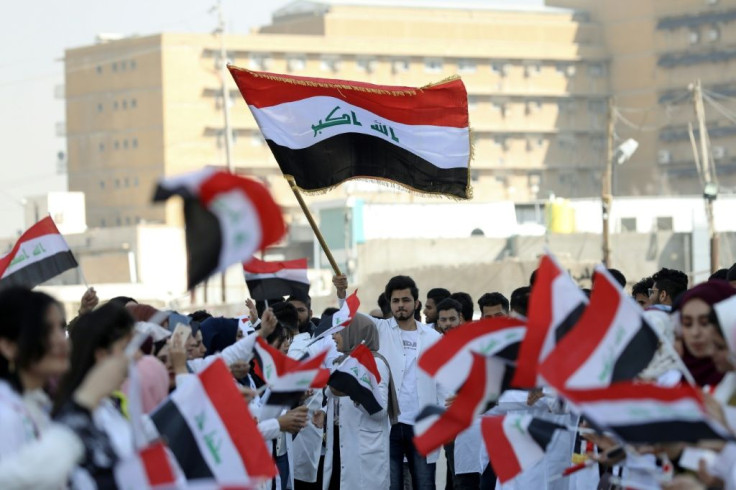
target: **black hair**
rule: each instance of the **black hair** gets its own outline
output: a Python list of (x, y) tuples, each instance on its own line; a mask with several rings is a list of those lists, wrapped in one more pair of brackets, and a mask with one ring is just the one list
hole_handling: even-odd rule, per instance
[(727, 276), (727, 281), (731, 282), (732, 281), (736, 281), (736, 263), (735, 263), (729, 268)]
[(279, 346), (285, 341), (289, 339), (293, 338), (292, 331), (283, 324), (284, 323), (279, 322), (272, 333), (266, 337), (266, 341), (270, 346), (277, 342)]
[(272, 309), (274, 314), (279, 321), (282, 324), (293, 333), (298, 331), (298, 313), (295, 306), (291, 303), (282, 301), (273, 305)]
[(421, 301), (417, 301), (417, 307), (414, 312), (414, 319), (418, 321), (421, 321), (421, 317), (422, 303)]
[[(17, 354), (15, 359), (9, 360), (0, 354), (0, 378), (9, 382), (14, 389), (21, 393), (22, 389), (17, 373), (17, 369), (26, 369), (44, 357), (48, 349), (48, 339), (51, 327), (46, 319), (50, 305), (57, 305), (63, 313), (63, 308), (59, 302), (47, 294), (32, 291), (24, 287), (15, 286), (0, 290), (0, 337), (17, 344)], [(15, 369), (10, 369), (13, 364)]]
[(198, 310), (188, 315), (193, 321), (202, 322), (213, 316), (208, 312), (204, 310)]
[(125, 306), (129, 303), (132, 302), (136, 304), (138, 304), (138, 303), (135, 299), (131, 297), (121, 296), (116, 296), (118, 297), (111, 298), (108, 302), (116, 303), (120, 305), (121, 306)]
[(619, 270), (612, 268), (608, 268), (607, 270), (610, 275), (619, 283), (622, 288), (626, 286), (627, 281), (624, 275)]
[(665, 291), (672, 300), (674, 302), (681, 294), (687, 290), (688, 278), (684, 272), (673, 269), (663, 268), (652, 276), (653, 282), (657, 289), (661, 291)]
[(486, 293), (478, 299), (478, 305), (482, 313), (483, 307), (490, 307), (494, 306), (501, 305), (503, 311), (508, 313), (509, 309), (509, 301), (504, 295), (499, 292), (494, 292), (490, 293)]
[(414, 301), (417, 301), (419, 297), (418, 289), (414, 281), (411, 277), (398, 275), (391, 278), (387, 284), (384, 291), (386, 299), (390, 304), (392, 293), (395, 291), (400, 290), (409, 289)]
[(378, 298), (377, 302), (380, 309), (383, 314), (384, 317), (389, 315), (391, 312), (390, 305), (388, 300), (386, 297), (385, 293), (381, 293)]
[(256, 304), (255, 302), (257, 313), (259, 318), (262, 317), (266, 309), (266, 302), (268, 303), (268, 307), (273, 308), (273, 306), (284, 301), (282, 296), (277, 298), (274, 298), (266, 300), (256, 300)]
[(635, 296), (640, 295), (649, 296), (649, 289), (654, 285), (654, 281), (651, 277), (647, 277), (642, 279), (636, 283), (632, 287), (632, 297), (637, 297)]
[(334, 307), (327, 307), (322, 313), (320, 320), (326, 316), (327, 315), (335, 315), (333, 314), (340, 310), (339, 309)]
[(709, 276), (708, 281), (714, 280), (724, 280), (724, 281), (728, 280), (728, 275), (729, 269), (723, 268), (718, 270)]
[(288, 302), (294, 301), (298, 301), (302, 302), (306, 305), (308, 309), (311, 309), (311, 297), (306, 293), (302, 291), (294, 291), (287, 299)]
[(127, 309), (115, 303), (108, 303), (87, 314), (80, 317), (70, 335), (70, 340), (72, 345), (71, 364), (70, 369), (62, 378), (55, 402), (55, 411), (71, 398), (73, 394), (83, 381), (96, 362), (96, 350), (101, 349), (110, 349), (113, 343), (128, 335), (133, 329), (135, 322), (133, 317)]
[(437, 312), (449, 310), (454, 309), (460, 314), (462, 314), (462, 310), (463, 306), (460, 302), (452, 298), (449, 297), (439, 302), (436, 307)]
[(440, 303), (443, 300), (450, 297), (451, 295), (450, 291), (444, 288), (432, 288), (427, 293), (427, 299), (432, 299), (436, 305)]
[(527, 286), (523, 286), (514, 290), (511, 295), (510, 300), (510, 309), (524, 316), (527, 316), (528, 305), (531, 288)]
[(454, 299), (461, 304), (462, 308), (459, 312), (463, 315), (464, 321), (469, 322), (473, 319), (474, 306), (472, 298), (468, 293), (462, 292), (457, 292), (452, 294), (451, 294), (450, 298)]

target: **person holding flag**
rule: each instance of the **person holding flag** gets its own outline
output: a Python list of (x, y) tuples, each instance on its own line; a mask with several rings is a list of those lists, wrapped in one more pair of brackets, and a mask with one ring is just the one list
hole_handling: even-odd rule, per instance
[(355, 317), (349, 326), (333, 336), (341, 356), (335, 360), (334, 369), (329, 382), (328, 398), (326, 455), (323, 476), (325, 485), (332, 489), (388, 489), (390, 476), (389, 453), (390, 420), (395, 420), (398, 415), (398, 404), (388, 361), (380, 354), (378, 333), (370, 319), (362, 315)]

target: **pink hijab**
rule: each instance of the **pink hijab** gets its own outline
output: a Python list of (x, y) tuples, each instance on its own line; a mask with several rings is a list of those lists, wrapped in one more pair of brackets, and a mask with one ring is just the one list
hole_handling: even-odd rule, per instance
[[(167, 369), (156, 357), (147, 355), (142, 357), (136, 364), (141, 385), (141, 396), (144, 413), (148, 414), (154, 410), (169, 394), (169, 377)], [(129, 382), (127, 379), (122, 386), (122, 391), (129, 397)]]

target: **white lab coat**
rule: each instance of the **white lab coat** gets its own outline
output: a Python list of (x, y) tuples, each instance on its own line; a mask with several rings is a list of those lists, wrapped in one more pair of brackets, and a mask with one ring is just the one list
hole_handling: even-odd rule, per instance
[(386, 406), (387, 408), (390, 371), (388, 366), (381, 358), (376, 358), (376, 363), (381, 379), (378, 388), (383, 409), (373, 415), (369, 415), (362, 407), (358, 406), (348, 397), (334, 397), (328, 389), (327, 438), (323, 478), (323, 490), (328, 489), (332, 473), (334, 434), (334, 413), (333, 404), (336, 399), (339, 404), (339, 433), (341, 470), (340, 475), (340, 488), (344, 490), (382, 490), (390, 487), (390, 468), (389, 449), (390, 427)]
[[(401, 389), (405, 368), (405, 357), (401, 331), (395, 319), (377, 319), (369, 317), (376, 325), (379, 336), (379, 353), (385, 357), (389, 364), (397, 392)], [(417, 367), (416, 372), (418, 402), (419, 410), (428, 405), (444, 406), (447, 393), (434, 379)], [(418, 340), (417, 361), (424, 352), (441, 337), (437, 331), (422, 323), (417, 321)], [(427, 463), (431, 464), (436, 463), (439, 456), (439, 449), (427, 456)]]

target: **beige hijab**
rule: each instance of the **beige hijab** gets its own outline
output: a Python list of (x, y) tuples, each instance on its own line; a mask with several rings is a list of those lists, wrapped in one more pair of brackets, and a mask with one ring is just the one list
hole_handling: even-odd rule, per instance
[(341, 363), (356, 347), (362, 343), (374, 354), (374, 357), (381, 359), (389, 368), (389, 378), (388, 401), (387, 412), (392, 425), (397, 422), (399, 413), (398, 402), (394, 382), (390, 370), (390, 366), (386, 360), (378, 351), (380, 345), (377, 329), (370, 318), (364, 315), (356, 315), (353, 319), (349, 326), (342, 330), (340, 334), (342, 338), (342, 348), (338, 350), (344, 354), (335, 360), (335, 364)]

